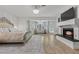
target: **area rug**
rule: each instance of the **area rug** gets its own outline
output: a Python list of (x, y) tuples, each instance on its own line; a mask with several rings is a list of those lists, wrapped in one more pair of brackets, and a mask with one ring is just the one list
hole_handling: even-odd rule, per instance
[(27, 43), (23, 44), (0, 44), (0, 53), (2, 53), (9, 54), (7, 53), (12, 54), (43, 54), (44, 53), (43, 46), (43, 36), (39, 35), (33, 35), (31, 39), (30, 40), (29, 39)]

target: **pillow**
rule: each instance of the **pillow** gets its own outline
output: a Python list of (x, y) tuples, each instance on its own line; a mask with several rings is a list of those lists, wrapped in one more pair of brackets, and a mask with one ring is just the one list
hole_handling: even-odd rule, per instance
[(0, 28), (0, 32), (9, 32), (8, 28)]
[(0, 32), (3, 32), (2, 28), (0, 28)]
[(10, 31), (13, 32), (17, 32), (17, 29), (13, 28), (9, 28)]
[(2, 28), (2, 32), (9, 32), (8, 28)]

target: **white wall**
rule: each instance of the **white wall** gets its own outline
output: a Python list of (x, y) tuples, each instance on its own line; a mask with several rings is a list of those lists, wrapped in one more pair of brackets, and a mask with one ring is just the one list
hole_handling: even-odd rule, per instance
[[(8, 18), (8, 20), (10, 20), (16, 27), (17, 25), (18, 30), (25, 31), (29, 30), (28, 29), (28, 25), (27, 21), (30, 20), (35, 20), (33, 19), (38, 20), (36, 19), (41, 20), (57, 20), (57, 18), (55, 17), (46, 17), (48, 16), (44, 17), (38, 17), (34, 18), (36, 17), (30, 18), (32, 19), (25, 17), (27, 18), (20, 18), (16, 17), (13, 13), (12, 15), (13, 12), (10, 13), (8, 9), (8, 12), (7, 9), (5, 10), (0, 7), (0, 17), (4, 17), (4, 16)], [(54, 27), (55, 29), (55, 24), (51, 22), (50, 25), (51, 23), (50, 27)], [(52, 31), (54, 29), (52, 28), (51, 30), (51, 28), (48, 30)], [(51, 14), (49, 13), (48, 11), (49, 15)], [(7, 8), (7, 7), (6, 6), (6, 8)], [(12, 10), (13, 10), (13, 9), (12, 8)], [(15, 10), (15, 12), (16, 12), (16, 11)], [(42, 13), (43, 13), (43, 12), (42, 11)], [(46, 15), (47, 15), (47, 14), (46, 13)], [(41, 14), (41, 16), (42, 16), (42, 15)], [(32, 26), (33, 26), (33, 25), (32, 24)]]
[[(7, 17), (7, 19), (11, 21), (17, 28), (18, 30), (23, 31), (28, 31), (28, 22), (26, 21), (31, 20), (37, 20), (35, 19), (41, 20), (56, 20), (56, 18), (54, 17), (38, 17), (34, 18), (36, 17), (29, 19), (31, 18), (19, 18), (14, 15), (13, 15), (8, 12), (4, 10), (0, 10), (0, 17)], [(53, 28), (57, 27), (54, 25), (56, 25), (55, 21), (54, 22), (50, 22), (50, 24), (49, 28), (50, 26), (49, 30), (51, 33), (53, 29), (54, 30)], [(31, 27), (33, 28), (33, 23)], [(32, 28), (31, 30), (33, 30)]]
[(16, 26), (18, 30), (23, 31), (27, 31), (27, 25), (28, 27), (27, 22), (27, 18), (23, 19), (24, 18), (18, 18), (14, 15), (11, 14), (5, 10), (2, 10), (0, 7), (0, 17), (5, 17), (9, 20)]
[(17, 22), (17, 26), (20, 31), (25, 31), (23, 32), (28, 31), (28, 25), (27, 21), (28, 23), (28, 18), (24, 19), (25, 18), (19, 18), (15, 21)]
[(56, 21), (51, 21), (53, 20), (49, 21), (49, 32), (52, 33), (56, 33)]

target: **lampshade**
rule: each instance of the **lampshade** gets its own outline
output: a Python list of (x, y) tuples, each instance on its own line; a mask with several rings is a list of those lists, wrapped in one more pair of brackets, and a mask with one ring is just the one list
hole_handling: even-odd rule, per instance
[(38, 9), (34, 9), (33, 12), (34, 14), (38, 14), (39, 12), (39, 10)]

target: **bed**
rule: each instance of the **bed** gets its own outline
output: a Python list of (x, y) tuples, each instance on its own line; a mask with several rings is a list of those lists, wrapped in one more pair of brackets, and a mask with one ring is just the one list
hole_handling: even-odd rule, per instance
[(16, 42), (20, 43), (18, 42), (22, 43), (21, 42), (23, 43), (24, 41), (24, 37), (26, 32), (24, 32), (20, 31), (15, 28), (14, 27), (13, 23), (12, 23), (7, 19), (5, 17), (1, 17), (3, 18), (0, 18), (0, 43), (18, 43)]
[(20, 43), (24, 42), (24, 34), (26, 33), (18, 32), (0, 32), (0, 43)]

